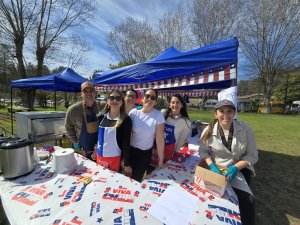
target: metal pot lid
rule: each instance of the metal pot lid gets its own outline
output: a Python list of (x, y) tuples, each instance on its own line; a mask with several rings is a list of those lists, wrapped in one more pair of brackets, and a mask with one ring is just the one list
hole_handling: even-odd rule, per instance
[(6, 142), (2, 143), (0, 147), (0, 149), (8, 150), (9, 149), (15, 149), (25, 147), (32, 144), (33, 142), (31, 140), (25, 139), (16, 139), (18, 140), (13, 140)]
[(11, 141), (15, 140), (20, 139), (20, 138), (12, 136), (11, 137), (5, 136), (0, 136), (0, 145), (5, 142)]

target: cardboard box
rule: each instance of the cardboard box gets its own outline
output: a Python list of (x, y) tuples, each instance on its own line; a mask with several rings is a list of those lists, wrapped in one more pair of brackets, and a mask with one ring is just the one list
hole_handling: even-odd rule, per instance
[(227, 179), (226, 177), (213, 172), (209, 170), (207, 165), (205, 161), (201, 160), (197, 167), (196, 168), (194, 177), (195, 179), (194, 183), (198, 185), (203, 189), (204, 189), (214, 195), (221, 197), (224, 195), (226, 189), (227, 183)]

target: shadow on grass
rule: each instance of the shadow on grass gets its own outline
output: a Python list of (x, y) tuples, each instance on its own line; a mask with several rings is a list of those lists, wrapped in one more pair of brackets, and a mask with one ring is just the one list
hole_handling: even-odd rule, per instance
[(299, 192), (300, 188), (300, 157), (286, 155), (260, 150), (259, 153), (259, 160), (255, 167), (257, 175), (253, 178), (251, 187), (256, 197), (256, 225), (272, 225), (276, 224), (281, 225), (296, 224), (300, 224), (300, 196)]

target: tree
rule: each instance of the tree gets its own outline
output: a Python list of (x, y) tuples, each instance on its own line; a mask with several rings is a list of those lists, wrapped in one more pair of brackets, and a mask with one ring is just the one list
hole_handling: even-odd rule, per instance
[[(0, 19), (1, 17), (0, 29), (7, 39), (14, 43), (15, 51), (15, 56), (18, 62), (19, 73), (21, 78), (27, 78), (24, 53), (24, 47), (25, 39), (29, 37), (32, 42), (28, 41), (31, 49), (35, 49), (35, 54), (37, 62), (36, 70), (35, 72), (36, 76), (41, 76), (46, 55), (50, 48), (53, 47), (67, 30), (85, 23), (92, 17), (94, 8), (93, 5), (93, 0), (27, 0), (0, 0)], [(27, 99), (22, 99), (26, 106), (32, 109), (35, 92), (34, 90), (27, 90), (26, 95)], [(25, 94), (21, 95), (25, 98)]]
[(134, 64), (137, 62), (135, 61), (130, 61), (128, 62), (120, 62), (116, 65), (112, 64), (109, 64), (109, 69), (115, 69), (123, 67)]
[(254, 79), (244, 80), (240, 80), (238, 83), (238, 96), (241, 96), (254, 94), (258, 94), (262, 93), (262, 87), (261, 82), (259, 78), (252, 78)]
[(187, 16), (184, 10), (184, 9), (183, 5), (179, 5), (176, 11), (172, 12), (168, 12), (163, 15), (162, 18), (160, 18), (158, 26), (158, 33), (157, 35), (159, 38), (160, 45), (162, 49), (166, 49), (171, 46), (173, 46), (177, 49), (183, 51), (191, 48), (190, 31), (189, 27), (188, 26)]
[(299, 1), (289, 0), (252, 0), (246, 7), (245, 20), (240, 24), (239, 31), (239, 38), (244, 55), (246, 56), (258, 76), (262, 82), (263, 87), (264, 101), (268, 114), (270, 111), (270, 100), (274, 90), (274, 86), (279, 75), (284, 71), (292, 68), (299, 63), (300, 37), (300, 5)]
[(14, 63), (12, 55), (12, 49), (9, 45), (1, 43), (0, 46), (0, 91), (1, 95), (3, 93), (7, 93), (9, 92), (10, 80), (15, 77), (16, 73), (15, 63)]
[(161, 52), (157, 38), (156, 33), (149, 23), (145, 20), (146, 21), (139, 21), (129, 17), (123, 22), (117, 26), (107, 35), (106, 39), (108, 46), (112, 51), (114, 56), (120, 61), (127, 62), (134, 61), (139, 62), (143, 62), (150, 59), (154, 57)]
[(299, 100), (300, 98), (300, 71), (299, 69), (294, 71), (288, 71), (283, 73), (278, 77), (280, 77), (279, 81), (274, 88), (274, 93), (273, 95), (277, 98), (275, 99), (283, 100), (288, 104), (292, 104), (292, 101)]
[(236, 34), (237, 26), (241, 18), (242, 9), (243, 5), (243, 1), (239, 0), (193, 0), (189, 7), (190, 14), (189, 15), (189, 22), (191, 30), (195, 38), (195, 41), (198, 46), (204, 46), (230, 38)]

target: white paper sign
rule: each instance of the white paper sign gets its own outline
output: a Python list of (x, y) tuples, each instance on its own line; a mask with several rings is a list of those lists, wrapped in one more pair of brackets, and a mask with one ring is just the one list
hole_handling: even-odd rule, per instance
[(167, 225), (182, 225), (186, 224), (188, 225), (195, 211), (199, 198), (191, 194), (184, 190), (171, 186), (154, 202), (147, 212), (154, 217), (162, 222)]
[(237, 86), (233, 86), (218, 93), (218, 99), (219, 101), (225, 99), (229, 100), (233, 102), (236, 108), (235, 119), (237, 118)]

